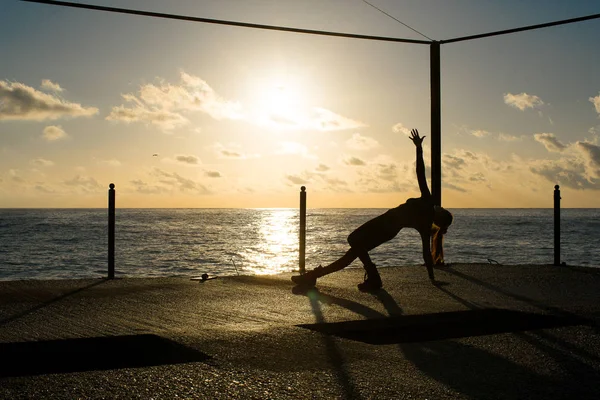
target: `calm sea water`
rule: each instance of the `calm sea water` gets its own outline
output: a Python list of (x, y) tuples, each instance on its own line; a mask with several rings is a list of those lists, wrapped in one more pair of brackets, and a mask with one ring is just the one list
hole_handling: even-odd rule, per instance
[[(269, 274), (298, 269), (299, 218), (297, 209), (118, 209), (116, 219), (116, 274), (123, 277), (194, 276), (206, 273), (220, 275), (251, 274)], [(0, 213), (0, 280), (85, 278), (105, 276), (107, 272), (107, 211), (103, 209), (2, 209)], [(505, 264), (551, 264), (553, 260), (553, 209), (454, 209), (455, 221), (445, 239), (446, 262), (454, 263), (487, 263), (489, 259)], [(306, 269), (334, 261), (347, 250), (346, 236), (354, 229), (369, 219), (382, 213), (385, 209), (309, 209), (307, 213)], [(562, 234), (561, 259), (569, 265), (600, 267), (600, 209), (563, 209), (561, 217)], [(414, 230), (404, 228), (396, 238), (372, 251), (372, 259), (379, 266), (417, 265), (423, 263), (419, 234)], [(356, 260), (353, 266), (361, 266)]]

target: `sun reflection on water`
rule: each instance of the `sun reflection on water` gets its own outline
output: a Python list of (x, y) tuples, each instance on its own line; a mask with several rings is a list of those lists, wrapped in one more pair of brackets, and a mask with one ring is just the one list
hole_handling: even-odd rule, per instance
[(257, 234), (257, 243), (253, 246), (242, 251), (241, 255), (244, 260), (243, 271), (258, 275), (273, 274), (292, 270), (298, 261), (298, 243), (299, 239), (298, 224), (298, 210), (292, 209), (272, 209), (268, 210), (262, 210), (262, 215), (256, 224)]

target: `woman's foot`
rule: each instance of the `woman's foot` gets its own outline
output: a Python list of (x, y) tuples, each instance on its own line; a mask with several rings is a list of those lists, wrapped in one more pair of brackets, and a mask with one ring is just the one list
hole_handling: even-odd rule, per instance
[(316, 285), (316, 281), (318, 277), (322, 276), (323, 267), (320, 265), (313, 270), (300, 275), (296, 275), (291, 277), (292, 282), (293, 282), (297, 285), (307, 287), (312, 287)]
[(382, 282), (380, 276), (378, 275), (379, 274), (370, 276), (366, 273), (365, 274), (364, 282), (357, 285), (359, 290), (362, 292), (374, 292), (382, 288)]

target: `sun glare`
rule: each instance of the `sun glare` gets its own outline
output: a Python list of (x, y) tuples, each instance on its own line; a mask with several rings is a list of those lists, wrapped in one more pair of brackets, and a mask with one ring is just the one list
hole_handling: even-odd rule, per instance
[(250, 249), (246, 249), (242, 255), (246, 262), (245, 270), (257, 274), (275, 274), (288, 270), (297, 261), (298, 235), (297, 225), (298, 219), (298, 211), (293, 209), (274, 209), (269, 212), (265, 213), (259, 227), (259, 232), (260, 240), (256, 248)]
[(268, 84), (262, 85), (258, 91), (254, 105), (256, 109), (256, 113), (261, 124), (268, 126), (280, 128), (298, 128), (306, 126), (306, 116), (308, 113), (308, 108), (305, 94), (299, 86), (288, 81), (280, 82), (273, 80)]

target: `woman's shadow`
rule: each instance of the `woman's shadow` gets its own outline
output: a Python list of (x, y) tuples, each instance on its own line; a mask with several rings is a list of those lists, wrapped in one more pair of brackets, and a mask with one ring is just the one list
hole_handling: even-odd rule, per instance
[[(527, 367), (477, 346), (463, 341), (468, 335), (458, 338), (448, 337), (444, 331), (433, 337), (425, 334), (419, 341), (418, 333), (423, 331), (421, 323), (428, 315), (406, 315), (393, 297), (384, 288), (372, 295), (384, 306), (385, 313), (354, 301), (319, 292), (316, 288), (306, 294), (316, 301), (326, 304), (334, 304), (345, 308), (367, 318), (367, 320), (313, 324), (321, 327), (306, 327), (326, 334), (373, 344), (396, 344), (405, 361), (410, 362), (424, 374), (450, 388), (471, 398), (499, 398), (503, 399), (526, 398), (534, 399), (587, 397), (591, 395), (590, 387), (576, 384), (579, 375), (599, 377), (595, 370), (573, 358), (563, 355), (560, 361), (567, 362), (569, 376), (553, 377), (539, 374)], [(436, 329), (435, 321), (430, 318), (428, 322), (430, 329)], [(479, 310), (465, 310), (467, 317), (470, 311), (476, 316)], [(469, 301), (463, 300), (462, 305), (469, 305)], [(439, 328), (444, 329), (443, 323)], [(398, 358), (399, 363), (404, 361)]]

